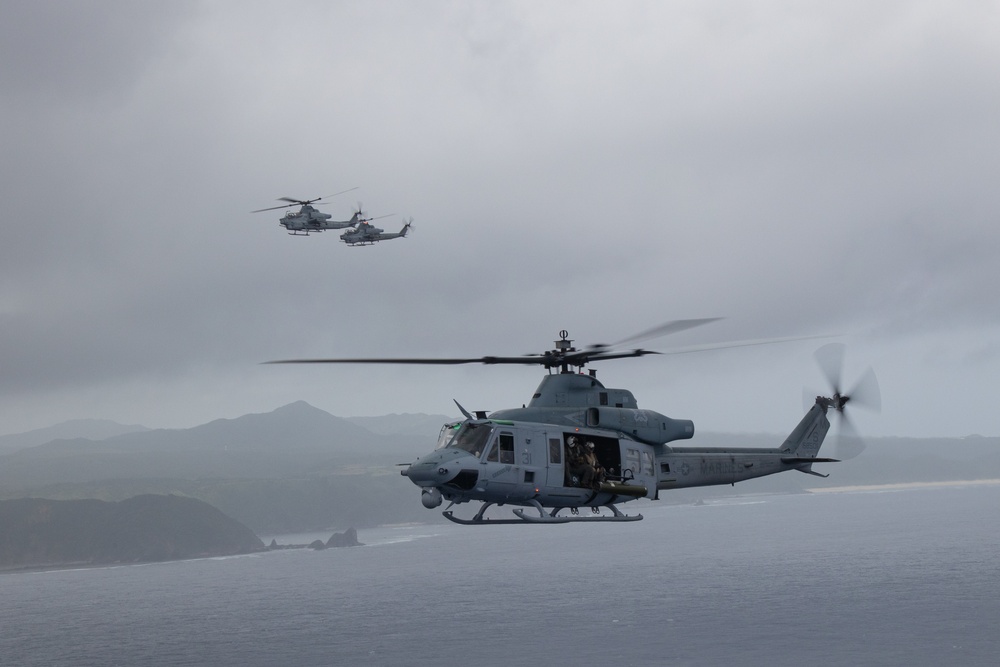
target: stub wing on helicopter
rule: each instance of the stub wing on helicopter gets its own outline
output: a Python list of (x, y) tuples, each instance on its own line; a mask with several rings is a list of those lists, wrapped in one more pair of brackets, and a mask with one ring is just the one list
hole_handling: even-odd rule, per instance
[[(827, 416), (831, 408), (842, 417), (842, 432), (850, 430), (843, 411), (848, 403), (876, 408), (881, 405), (873, 374), (848, 393), (839, 389), (839, 371), (826, 373), (833, 389), (831, 397), (817, 396), (804, 417), (780, 446), (769, 448), (678, 447), (672, 443), (694, 437), (694, 425), (690, 420), (674, 419), (650, 410), (640, 409), (630, 390), (606, 388), (593, 373), (580, 373), (586, 364), (605, 360), (673, 353), (639, 349), (616, 351), (606, 344), (576, 349), (564, 330), (554, 349), (538, 354), (510, 357), (303, 359), (268, 363), (486, 364), (542, 365), (549, 370), (529, 402), (519, 408), (473, 414), (458, 406), (466, 419), (443, 426), (435, 450), (409, 464), (401, 473), (421, 489), (421, 504), (430, 509), (449, 501), (444, 517), (464, 525), (493, 525), (501, 523), (564, 523), (574, 521), (635, 521), (643, 517), (623, 515), (616, 505), (641, 498), (657, 500), (661, 490), (727, 484), (790, 470), (819, 475), (812, 465), (840, 460), (817, 456), (831, 425)], [(649, 331), (639, 337), (664, 335), (709, 323), (715, 319), (675, 321)], [(450, 506), (473, 501), (482, 503), (471, 519), (456, 518)], [(494, 519), (485, 515), (489, 506), (514, 505), (516, 519)], [(711, 345), (701, 349), (755, 345), (790, 340), (786, 338)], [(588, 508), (591, 515), (579, 515)]]

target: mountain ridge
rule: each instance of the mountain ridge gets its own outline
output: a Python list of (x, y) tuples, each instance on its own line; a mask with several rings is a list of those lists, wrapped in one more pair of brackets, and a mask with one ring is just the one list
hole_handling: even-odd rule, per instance
[(76, 419), (62, 422), (49, 426), (24, 432), (0, 435), (0, 454), (7, 453), (46, 443), (54, 440), (84, 438), (91, 440), (102, 440), (124, 434), (151, 430), (146, 427), (136, 424), (128, 425), (105, 419)]
[[(303, 401), (296, 401), (265, 413), (253, 413), (230, 419), (217, 419), (188, 429), (151, 429), (120, 434), (99, 440), (80, 438), (54, 440), (0, 455), (0, 489), (8, 493), (13, 489), (114, 479), (151, 478), (274, 478), (330, 472), (351, 464), (407, 461), (434, 446), (442, 419), (434, 416), (404, 418), (406, 422), (437, 420), (433, 432), (418, 436), (420, 427), (401, 427), (399, 415), (392, 418), (393, 426), (379, 428), (384, 434), (376, 433), (350, 420), (334, 416)], [(378, 428), (378, 418), (369, 418), (365, 423)]]

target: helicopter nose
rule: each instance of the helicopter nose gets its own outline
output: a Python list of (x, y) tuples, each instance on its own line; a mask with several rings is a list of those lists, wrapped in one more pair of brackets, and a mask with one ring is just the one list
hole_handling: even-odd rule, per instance
[(434, 487), (450, 481), (459, 471), (461, 467), (450, 462), (430, 461), (417, 461), (401, 472), (415, 484), (422, 487)]
[(463, 489), (467, 486), (466, 482), (473, 478), (478, 478), (478, 458), (464, 453), (457, 455), (453, 452), (443, 454), (437, 453), (416, 461), (400, 472), (406, 476), (416, 485), (422, 487), (439, 487), (446, 484), (451, 484)]

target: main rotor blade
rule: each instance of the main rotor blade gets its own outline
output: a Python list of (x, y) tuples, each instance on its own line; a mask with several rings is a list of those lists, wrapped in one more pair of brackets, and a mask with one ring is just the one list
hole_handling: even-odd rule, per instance
[(580, 366), (593, 361), (645, 356), (648, 355), (661, 354), (660, 352), (641, 349), (618, 352), (610, 351), (589, 351), (585, 350), (579, 352), (566, 354), (564, 359), (567, 364), (571, 366)]
[(712, 344), (697, 345), (661, 350), (656, 353), (665, 355), (682, 354), (721, 349), (725, 349), (754, 346), (814, 339), (828, 338), (838, 334), (817, 334), (819, 335), (769, 338), (759, 339), (751, 339), (723, 342)]
[(616, 347), (627, 344), (660, 337), (668, 335), (713, 322), (723, 318), (710, 318), (679, 320), (669, 321), (642, 332), (618, 341), (610, 345), (602, 345), (594, 347)]
[(825, 338), (829, 335), (746, 340), (695, 346), (663, 351), (656, 351), (637, 349), (619, 352), (594, 348), (558, 354), (551, 352), (511, 357), (487, 356), (475, 358), (325, 358), (277, 360), (262, 362), (266, 364), (392, 364), (415, 365), (455, 365), (480, 363), (486, 365), (541, 365), (549, 368), (562, 365), (579, 366), (595, 361), (653, 355), (668, 355), (769, 344), (815, 338)]
[(547, 357), (543, 355), (536, 356), (514, 357), (497, 357), (489, 356), (477, 358), (327, 358), (278, 360), (263, 362), (265, 364), (398, 364), (421, 365), (455, 365), (479, 363), (490, 365), (501, 364), (542, 365), (546, 363)]

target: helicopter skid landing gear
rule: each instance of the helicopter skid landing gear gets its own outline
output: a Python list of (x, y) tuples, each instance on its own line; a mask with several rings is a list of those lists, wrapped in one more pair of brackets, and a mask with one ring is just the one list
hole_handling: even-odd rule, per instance
[(538, 511), (540, 516), (525, 516), (520, 508), (512, 511), (520, 518), (514, 519), (490, 519), (483, 516), (486, 510), (495, 503), (485, 501), (473, 519), (462, 519), (455, 517), (451, 511), (447, 510), (442, 513), (445, 518), (462, 525), (492, 525), (538, 523), (566, 523), (572, 520), (566, 517), (557, 517), (545, 513), (544, 509), (535, 499), (528, 502)]
[(594, 516), (580, 516), (577, 508), (572, 508), (574, 516), (558, 516), (558, 512), (564, 508), (557, 508), (548, 513), (536, 500), (530, 500), (529, 504), (538, 511), (538, 516), (526, 513), (525, 509), (514, 509), (513, 513), (519, 518), (515, 519), (491, 519), (483, 517), (486, 509), (494, 504), (485, 502), (472, 520), (456, 518), (450, 510), (443, 511), (443, 516), (453, 522), (463, 525), (492, 525), (515, 524), (546, 524), (580, 522), (612, 522), (637, 521), (643, 519), (642, 515), (629, 516), (621, 513), (615, 505), (610, 502), (602, 506), (611, 509), (612, 515), (599, 515), (600, 507), (593, 507)]
[[(593, 514), (592, 516), (577, 516), (577, 508), (572, 508), (574, 516), (570, 517), (557, 517), (556, 515), (560, 508), (553, 510), (551, 517), (557, 519), (563, 519), (570, 522), (625, 522), (642, 520), (643, 516), (640, 514), (632, 516), (623, 514), (613, 503), (607, 503), (603, 505), (591, 507)], [(600, 507), (606, 507), (611, 510), (612, 515), (599, 515)]]

